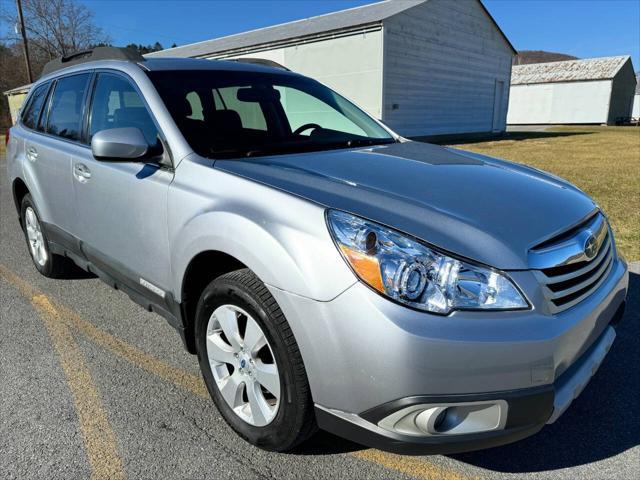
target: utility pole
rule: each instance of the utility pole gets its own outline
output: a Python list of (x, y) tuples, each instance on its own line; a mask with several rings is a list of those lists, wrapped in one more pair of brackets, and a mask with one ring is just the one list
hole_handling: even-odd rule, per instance
[(33, 77), (30, 63), (28, 45), (24, 23), (21, 0), (16, 0), (16, 3), (19, 20), (24, 52), (27, 74), (29, 83), (33, 83)]

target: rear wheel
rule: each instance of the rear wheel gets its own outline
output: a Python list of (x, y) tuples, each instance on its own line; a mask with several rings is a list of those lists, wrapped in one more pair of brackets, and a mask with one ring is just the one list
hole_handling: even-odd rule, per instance
[(242, 437), (255, 445), (268, 450), (283, 451), (290, 450), (311, 435), (316, 428), (312, 401), (301, 355), (286, 319), (264, 284), (248, 268), (223, 275), (215, 280), (204, 290), (197, 307), (195, 331), (199, 361), (205, 382), (214, 402), (229, 425)]
[(64, 277), (69, 267), (69, 261), (67, 258), (57, 255), (51, 253), (46, 235), (42, 227), (39, 215), (30, 195), (26, 194), (23, 198), (21, 206), (21, 216), (23, 229), (28, 246), (30, 255), (38, 271), (44, 276), (54, 278)]

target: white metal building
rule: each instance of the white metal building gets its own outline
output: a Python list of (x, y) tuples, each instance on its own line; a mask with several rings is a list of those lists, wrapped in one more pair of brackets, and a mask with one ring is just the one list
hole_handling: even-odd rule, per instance
[(630, 56), (620, 56), (513, 66), (507, 124), (614, 124), (616, 120), (630, 117), (636, 83), (634, 71)]
[(251, 57), (272, 60), (302, 74), (315, 78), (339, 92), (405, 136), (424, 136), (499, 131), (505, 131), (512, 58), (516, 51), (479, 0), (388, 0), (369, 5), (157, 52), (148, 56), (173, 56), (217, 59)]
[(632, 112), (631, 117), (636, 121), (640, 119), (640, 73), (636, 78), (636, 86), (634, 98)]

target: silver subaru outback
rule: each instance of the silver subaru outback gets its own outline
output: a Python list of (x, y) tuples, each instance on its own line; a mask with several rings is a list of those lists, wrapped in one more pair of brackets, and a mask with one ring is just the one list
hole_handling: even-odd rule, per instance
[(618, 256), (608, 220), (591, 199), (568, 182), (532, 168), (476, 154), (405, 140), (318, 81), (256, 61), (232, 62), (183, 59), (146, 59), (121, 50), (102, 48), (50, 62), (29, 95), (8, 143), (8, 167), (19, 217), (35, 267), (45, 276), (60, 277), (79, 267), (97, 275), (147, 309), (162, 314), (179, 333), (187, 350), (197, 356), (207, 388), (224, 419), (245, 440), (268, 450), (289, 451), (320, 428), (365, 445), (408, 454), (459, 452), (504, 444), (529, 436), (560, 416), (589, 381), (614, 341), (616, 323), (622, 316), (628, 284), (627, 264)]

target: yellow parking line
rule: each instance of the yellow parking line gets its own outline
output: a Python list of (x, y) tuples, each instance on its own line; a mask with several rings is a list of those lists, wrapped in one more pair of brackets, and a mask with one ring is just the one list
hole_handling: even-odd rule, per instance
[[(208, 398), (208, 393), (200, 377), (189, 373), (159, 360), (136, 347), (96, 327), (72, 310), (62, 305), (56, 304), (60, 322), (81, 332), (97, 344), (102, 346), (118, 356), (141, 368), (154, 374), (167, 381), (201, 397)], [(351, 453), (353, 457), (374, 463), (392, 471), (396, 471), (421, 480), (468, 480), (473, 477), (467, 477), (447, 468), (438, 466), (423, 458), (396, 455), (372, 449)], [(37, 296), (46, 298), (44, 294), (17, 276), (4, 265), (0, 264), (0, 276), (17, 287), (24, 295), (32, 298)]]
[(0, 265), (0, 275), (19, 289), (23, 294), (29, 298), (44, 324), (52, 341), (53, 346), (65, 375), (74, 400), (74, 405), (78, 416), (79, 424), (91, 470), (91, 478), (95, 480), (110, 479), (125, 479), (122, 463), (117, 450), (115, 438), (101, 400), (83, 356), (68, 327), (63, 321), (61, 314), (45, 295), (22, 280), (2, 265)]
[(172, 366), (148, 354), (142, 350), (96, 327), (91, 323), (81, 317), (75, 312), (63, 306), (59, 306), (64, 315), (65, 320), (68, 325), (75, 328), (97, 344), (109, 350), (113, 353), (142, 369), (152, 373), (163, 379), (192, 393), (205, 398), (210, 398), (208, 393), (201, 377)]
[(122, 463), (118, 453), (114, 436), (101, 400), (83, 356), (68, 327), (62, 322), (58, 311), (44, 295), (36, 295), (31, 298), (32, 304), (38, 312), (49, 334), (72, 393), (82, 435), (91, 470), (91, 479), (125, 479)]
[(371, 449), (351, 453), (354, 457), (378, 464), (390, 470), (394, 470), (415, 478), (429, 480), (468, 480), (473, 477), (467, 477), (447, 468), (439, 466), (422, 458), (398, 455)]
[[(56, 308), (60, 311), (61, 321), (81, 332), (97, 344), (143, 369), (148, 371), (162, 378), (167, 381), (185, 389), (190, 392), (202, 397), (208, 398), (208, 393), (200, 376), (194, 375), (159, 360), (136, 347), (94, 326), (91, 322), (84, 319), (74, 311), (57, 303)], [(15, 286), (27, 297), (44, 294), (20, 278), (0, 263), (0, 275)]]

